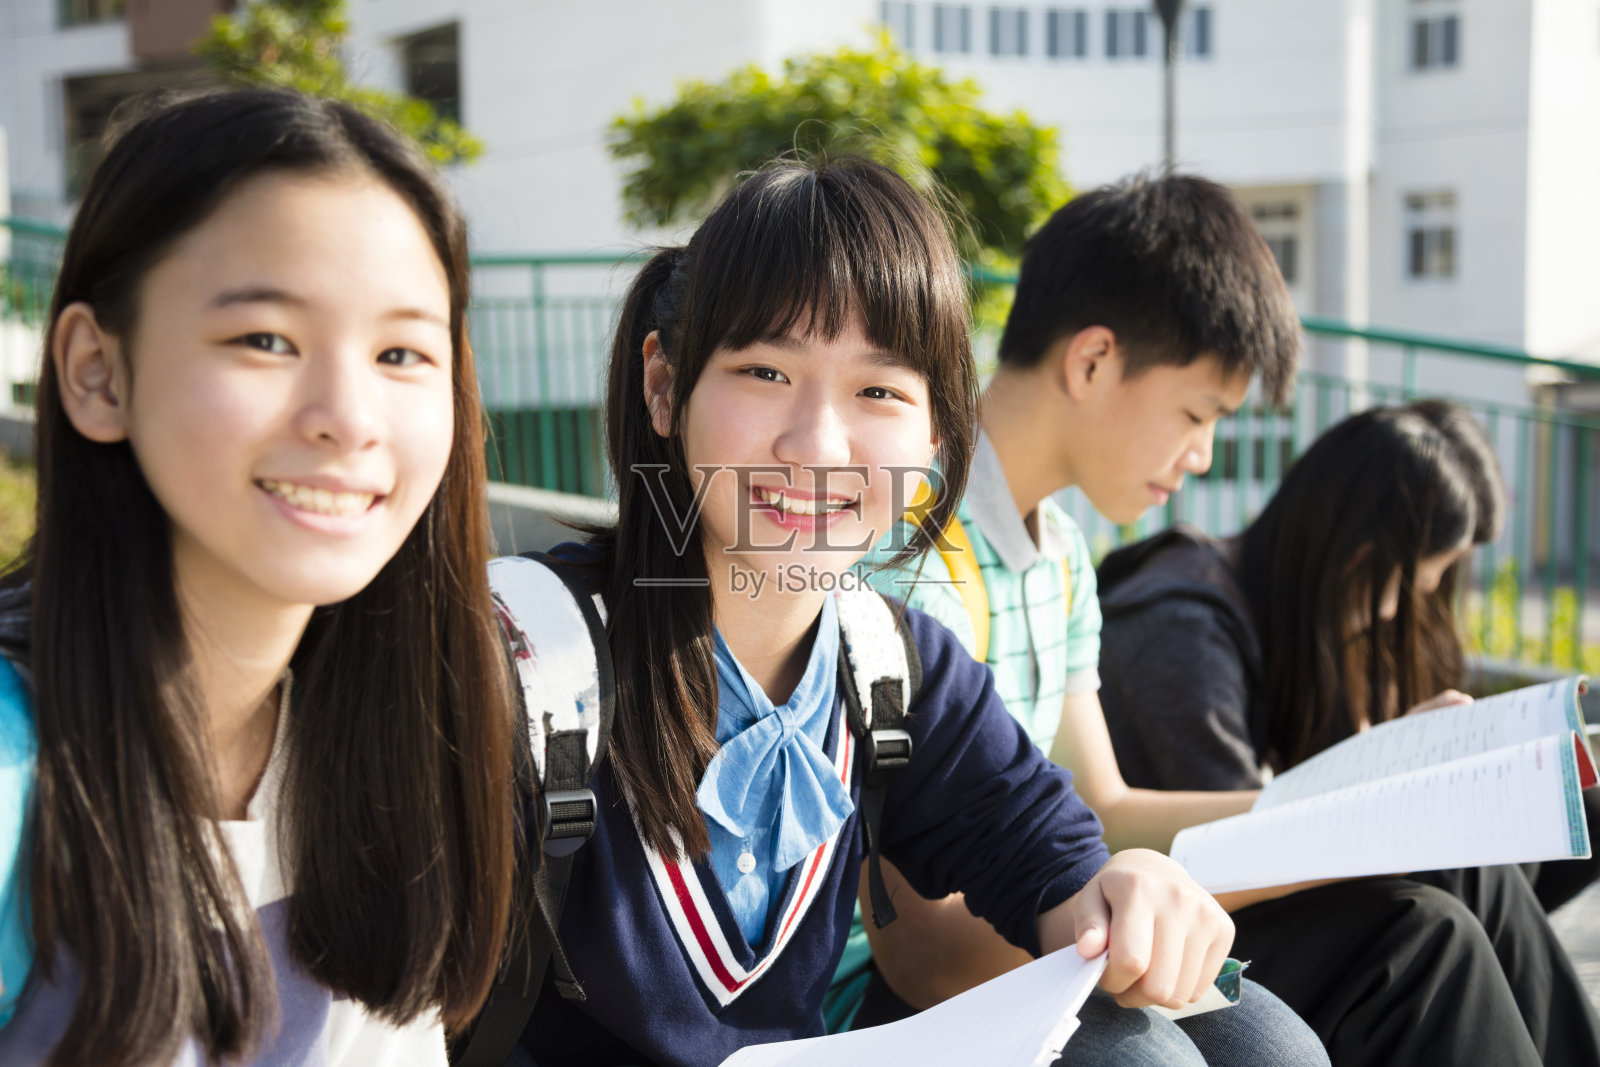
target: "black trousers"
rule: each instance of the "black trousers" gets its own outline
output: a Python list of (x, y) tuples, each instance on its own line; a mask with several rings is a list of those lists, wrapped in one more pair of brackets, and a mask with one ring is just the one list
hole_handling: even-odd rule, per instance
[(1492, 1065), (1600, 1065), (1600, 1021), (1526, 876), (1516, 866), (1438, 872), (1337, 883), (1236, 911), (1234, 957), (1252, 961), (1247, 974), (1294, 1008), (1325, 1043), (1335, 1067), (1366, 1065)]

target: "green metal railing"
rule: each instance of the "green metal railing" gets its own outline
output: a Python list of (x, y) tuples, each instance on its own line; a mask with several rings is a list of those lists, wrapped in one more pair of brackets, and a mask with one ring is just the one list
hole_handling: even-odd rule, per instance
[(607, 356), (621, 289), (631, 278), (635, 256), (575, 255), (535, 257), (487, 255), (474, 258), (476, 294), (470, 324), (484, 402), (490, 423), (489, 474), (497, 480), (595, 496), (609, 496), (601, 417)]
[[(1307, 359), (1290, 410), (1281, 413), (1253, 404), (1219, 426), (1212, 470), (1137, 523), (1120, 528), (1102, 519), (1076, 493), (1063, 494), (1062, 503), (1079, 519), (1097, 553), (1183, 520), (1220, 536), (1239, 531), (1264, 506), (1293, 458), (1331, 424), (1365, 407), (1429, 395), (1459, 399), (1482, 421), (1503, 462), (1509, 498), (1506, 527), (1500, 540), (1477, 550), (1469, 562), (1462, 607), (1473, 648), (1493, 658), (1600, 672), (1600, 602), (1592, 594), (1591, 522), (1600, 492), (1600, 417), (1561, 408), (1558, 383), (1531, 388), (1526, 378), (1532, 367), (1545, 382), (1600, 382), (1600, 367), (1572, 361), (1537, 359), (1519, 350), (1306, 317)], [(617, 307), (640, 257), (623, 255), (485, 256), (474, 259), (476, 296), (470, 322), (482, 393), (491, 431), (488, 461), (494, 479), (600, 497), (611, 493), (603, 457), (602, 403), (607, 359)], [(63, 234), (56, 228), (11, 219), (0, 226), (0, 368), (14, 404), (29, 403), (39, 338)], [(1014, 279), (975, 267), (974, 281), (1003, 288)], [(976, 336), (979, 353), (993, 352), (994, 327), (979, 324)], [(1516, 404), (1484, 397), (1533, 397)]]

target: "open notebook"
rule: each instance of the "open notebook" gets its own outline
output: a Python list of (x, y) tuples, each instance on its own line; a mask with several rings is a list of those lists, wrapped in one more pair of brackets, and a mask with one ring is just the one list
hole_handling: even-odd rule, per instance
[(1170, 853), (1204, 888), (1218, 893), (1332, 878), (1589, 857), (1590, 843), (1580, 792), (1597, 784), (1579, 703), (1586, 680), (1573, 677), (1431, 712), (1409, 714), (1353, 736), (1271, 780), (1249, 813), (1185, 829), (1175, 839)]

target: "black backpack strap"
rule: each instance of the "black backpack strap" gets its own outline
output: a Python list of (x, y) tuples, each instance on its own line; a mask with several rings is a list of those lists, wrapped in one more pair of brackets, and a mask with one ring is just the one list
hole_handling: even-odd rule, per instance
[[(533, 868), (533, 906), (526, 924), (515, 924), (495, 987), (473, 1026), (451, 1045), (451, 1062), (459, 1067), (502, 1067), (512, 1055), (536, 1006), (547, 968), (563, 998), (584, 1000), (584, 991), (572, 972), (559, 938), (560, 921), (576, 852), (595, 831), (599, 807), (590, 783), (607, 751), (615, 704), (615, 681), (604, 624), (596, 602), (566, 565), (544, 554), (532, 553), (490, 563), (497, 610), (506, 638), (528, 734), (515, 747), (519, 789), (539, 815), (540, 849), (528, 862)], [(590, 675), (584, 657), (585, 641), (593, 656), (592, 686), (584, 686)], [(561, 581), (552, 586), (549, 573)]]
[(898, 917), (883, 880), (880, 855), (882, 817), (887, 790), (895, 775), (911, 762), (914, 745), (905, 727), (907, 714), (921, 681), (920, 659), (914, 641), (896, 604), (865, 588), (836, 595), (845, 652), (840, 658), (840, 681), (851, 726), (867, 759), (861, 794), (862, 819), (868, 856), (869, 896), (874, 924), (881, 929)]

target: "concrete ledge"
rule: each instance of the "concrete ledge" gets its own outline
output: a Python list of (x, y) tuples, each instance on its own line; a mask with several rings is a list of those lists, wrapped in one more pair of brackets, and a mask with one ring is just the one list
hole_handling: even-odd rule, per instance
[(502, 483), (490, 483), (488, 490), (491, 532), (495, 554), (514, 554), (530, 551), (544, 551), (563, 541), (581, 539), (581, 535), (571, 527), (570, 523), (611, 524), (617, 519), (615, 502), (590, 497)]

